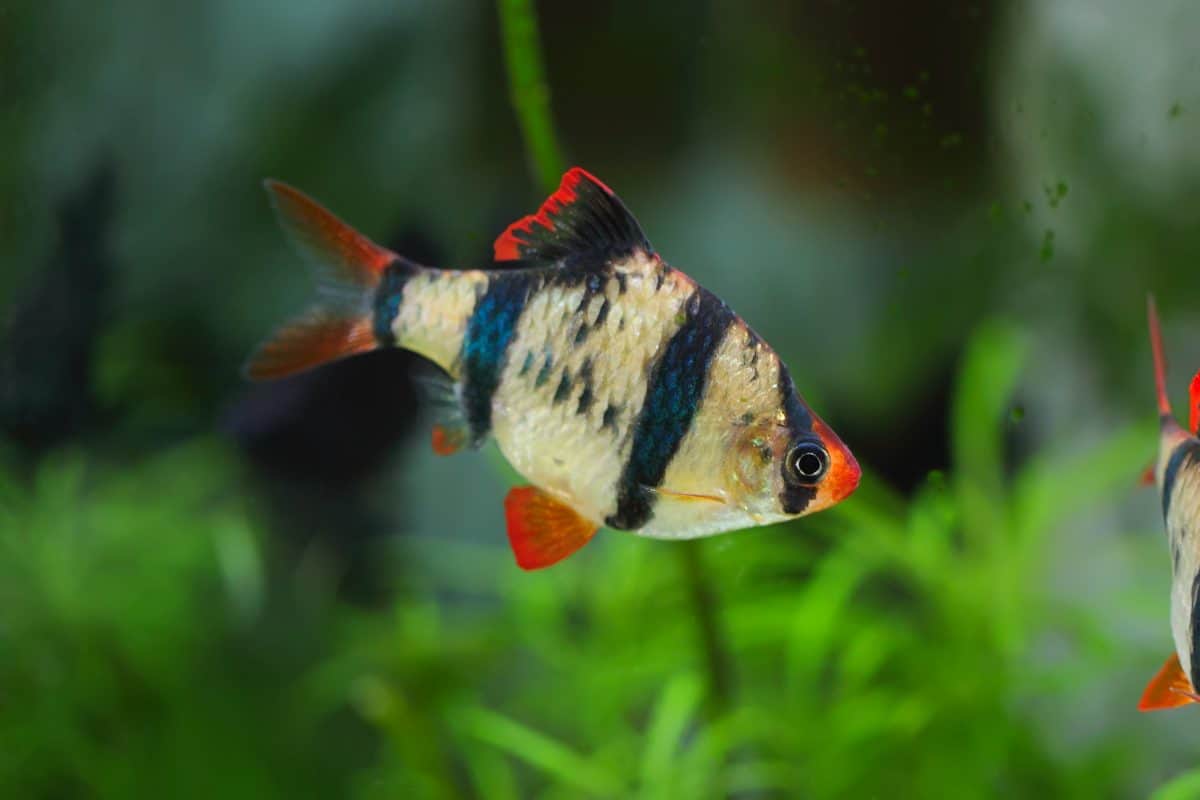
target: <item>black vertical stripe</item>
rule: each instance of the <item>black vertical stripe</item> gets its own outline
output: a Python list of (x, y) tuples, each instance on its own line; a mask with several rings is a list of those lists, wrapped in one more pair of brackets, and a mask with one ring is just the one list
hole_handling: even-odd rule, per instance
[(1194, 465), (1200, 460), (1200, 441), (1195, 438), (1189, 438), (1177, 446), (1170, 456), (1164, 472), (1161, 500), (1164, 520), (1168, 517), (1174, 491), (1174, 487), (1179, 470), (1185, 466), (1184, 461)]
[(373, 330), (376, 340), (381, 347), (390, 347), (396, 344), (392, 327), (402, 303), (404, 287), (412, 276), (416, 273), (417, 266), (398, 257), (386, 267), (382, 275), (380, 283), (375, 293), (373, 305)]
[(643, 527), (653, 516), (653, 489), (661, 484), (670, 463), (691, 426), (707, 385), (712, 359), (726, 332), (735, 318), (733, 312), (720, 300), (703, 288), (698, 288), (685, 303), (685, 321), (670, 339), (650, 371), (644, 404), (634, 424), (631, 452), (617, 484), (617, 510), (605, 520), (610, 527), (628, 530)]
[(1195, 691), (1200, 677), (1200, 603), (1196, 602), (1200, 599), (1200, 571), (1193, 579), (1191, 595), (1190, 631), (1191, 637), (1191, 651), (1189, 669), (1189, 678)]
[[(787, 368), (780, 362), (780, 383), (781, 401), (790, 435), (791, 446), (802, 440), (819, 440), (812, 431), (812, 416), (799, 397)], [(782, 510), (788, 514), (801, 514), (817, 494), (817, 486), (796, 483), (789, 474), (788, 458), (781, 459), (780, 468), (783, 472), (782, 491), (779, 499)]]
[(478, 301), (469, 321), (463, 344), (463, 399), (465, 415), (474, 441), (479, 442), (491, 429), (491, 406), (519, 320), (530, 298), (542, 283), (539, 274), (526, 272), (501, 272), (491, 274), (486, 291)]

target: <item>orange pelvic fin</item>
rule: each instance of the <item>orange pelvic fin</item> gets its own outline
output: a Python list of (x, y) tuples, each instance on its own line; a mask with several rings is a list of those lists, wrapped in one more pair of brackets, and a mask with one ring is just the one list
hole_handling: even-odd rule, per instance
[(526, 570), (540, 569), (561, 561), (585, 545), (598, 529), (596, 525), (582, 518), (575, 510), (536, 487), (526, 486), (512, 488), (505, 499), (505, 508), (508, 536), (518, 566)]
[(1173, 652), (1162, 667), (1146, 686), (1138, 705), (1138, 710), (1142, 712), (1169, 709), (1200, 701), (1181, 665), (1177, 654)]
[(1139, 486), (1153, 486), (1155, 483), (1155, 465), (1152, 463), (1144, 469), (1139, 478)]
[(469, 440), (469, 430), (464, 426), (458, 426), (443, 424), (435, 424), (432, 429), (432, 448), (436, 455), (447, 456), (452, 455), (460, 450)]

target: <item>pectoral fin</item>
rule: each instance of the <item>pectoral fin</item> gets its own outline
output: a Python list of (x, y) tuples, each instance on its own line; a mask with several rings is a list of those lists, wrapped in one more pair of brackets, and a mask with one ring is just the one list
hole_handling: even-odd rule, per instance
[(712, 495), (674, 491), (660, 487), (646, 487), (648, 491), (652, 492), (661, 496), (677, 500), (691, 502), (705, 502), (722, 504), (726, 501), (720, 497)]
[(549, 566), (567, 557), (585, 545), (599, 528), (594, 524), (582, 518), (575, 510), (536, 487), (526, 486), (512, 488), (505, 499), (505, 507), (508, 537), (518, 566), (528, 571)]
[(1164, 665), (1147, 685), (1138, 706), (1139, 711), (1151, 711), (1173, 708), (1200, 701), (1181, 665), (1177, 654), (1173, 652)]

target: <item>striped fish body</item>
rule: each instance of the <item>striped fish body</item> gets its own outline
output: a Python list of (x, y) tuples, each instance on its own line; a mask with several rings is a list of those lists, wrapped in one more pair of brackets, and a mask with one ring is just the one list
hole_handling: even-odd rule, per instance
[(1200, 701), (1194, 688), (1200, 678), (1200, 622), (1197, 592), (1200, 586), (1200, 440), (1195, 436), (1200, 405), (1200, 372), (1193, 378), (1190, 394), (1190, 433), (1179, 426), (1172, 415), (1165, 387), (1165, 365), (1156, 311), (1152, 299), (1149, 304), (1150, 329), (1158, 392), (1160, 426), (1159, 451), (1154, 468), (1154, 479), (1159, 492), (1171, 563), (1170, 622), (1175, 650), (1146, 688), (1139, 706), (1141, 710), (1160, 710)]
[[(459, 271), (424, 268), (361, 239), (349, 254), (322, 252), (314, 261), (371, 263), (370, 275), (355, 267), (366, 290), (356, 308), (316, 316), (326, 329), (332, 316), (345, 354), (392, 344), (421, 353), (444, 371), (455, 414), (435, 428), (435, 449), (443, 453), (493, 437), (509, 462), (532, 486), (514, 490), (506, 504), (509, 534), (519, 565), (546, 566), (578, 548), (602, 525), (658, 538), (692, 538), (783, 520), (828, 507), (851, 493), (860, 478), (857, 462), (833, 432), (804, 405), (778, 355), (721, 301), (658, 257), (627, 210), (605, 185), (575, 168), (538, 213), (515, 223), (496, 242), (496, 260), (509, 263), (505, 269)], [(267, 378), (313, 365), (305, 354), (331, 351), (285, 329), (252, 361), (251, 372)], [(342, 250), (348, 240), (339, 223), (313, 223), (324, 211), (295, 191), (276, 186), (276, 204), (288, 230), (338, 229)], [(312, 237), (292, 236), (310, 251)]]
[(1171, 628), (1177, 655), (1186, 675), (1193, 687), (1200, 676), (1200, 626), (1197, 619), (1197, 590), (1200, 586), (1200, 448), (1200, 439), (1183, 431), (1171, 420), (1162, 437), (1163, 446), (1156, 467), (1156, 480), (1160, 493), (1172, 568), (1170, 615)]

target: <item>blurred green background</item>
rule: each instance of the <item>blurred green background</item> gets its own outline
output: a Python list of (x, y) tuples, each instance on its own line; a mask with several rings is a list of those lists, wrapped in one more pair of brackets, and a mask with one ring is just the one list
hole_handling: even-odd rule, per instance
[(1143, 296), (1153, 289), (1162, 310), (1176, 405), (1200, 355), (1200, 6), (1185, 0), (1020, 2), (541, 2), (536, 9), (556, 135), (567, 161), (591, 170), (623, 196), (660, 252), (731, 303), (784, 356), (804, 394), (866, 466), (861, 490), (837, 509), (793, 523), (683, 545), (609, 533), (550, 571), (521, 573), (508, 552), (501, 503), (511, 475), (494, 449), (437, 459), (401, 352), (370, 354), (277, 385), (245, 385), (238, 367), (257, 339), (305, 304), (310, 280), (277, 231), (259, 182), (269, 175), (302, 187), (366, 233), (428, 264), (486, 266), (493, 237), (545, 196), (513, 109), (497, 7), (485, 2), (225, 0), (191, 4), (120, 0), (98, 5), (10, 0), (0, 8), (0, 299), (0, 797), (230, 797), (1197, 797), (1198, 712), (1137, 713), (1138, 694), (1169, 652), (1168, 565), (1155, 494), (1135, 483), (1157, 447)]

